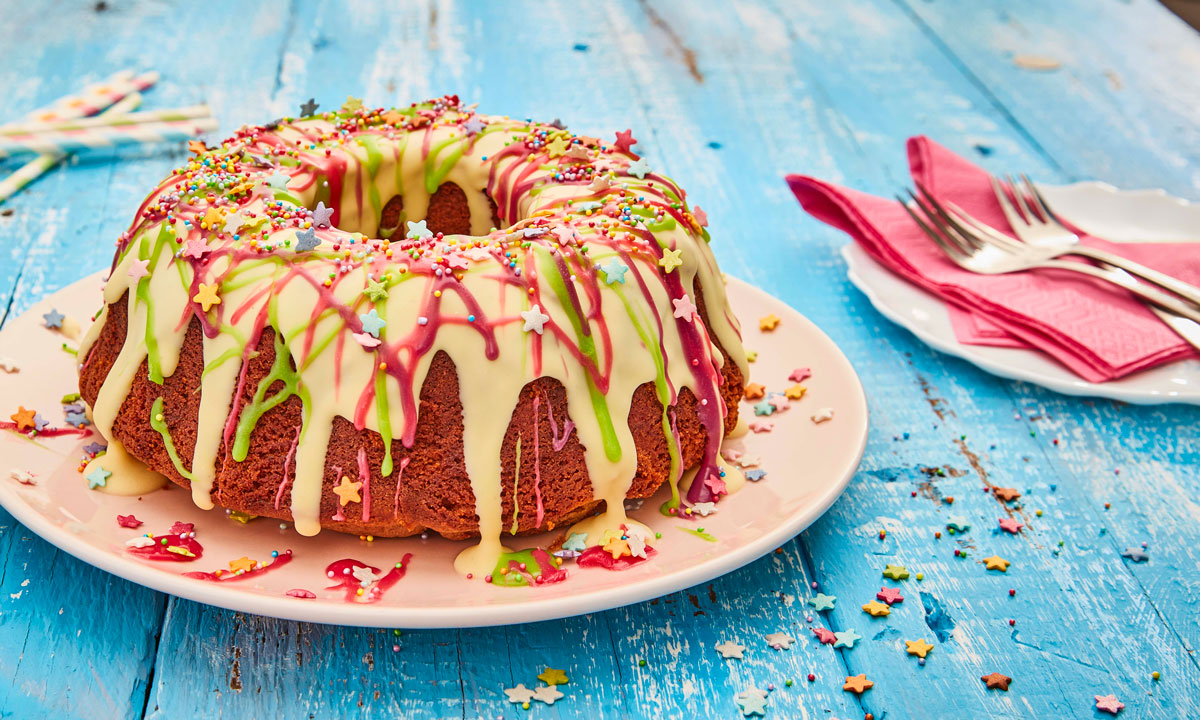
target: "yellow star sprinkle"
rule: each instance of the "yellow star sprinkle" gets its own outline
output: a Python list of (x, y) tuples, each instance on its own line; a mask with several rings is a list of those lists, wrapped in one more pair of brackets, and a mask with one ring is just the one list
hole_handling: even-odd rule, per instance
[(630, 549), (626, 541), (617, 536), (613, 536), (603, 547), (604, 550), (612, 555), (614, 560), (624, 556), (631, 555)]
[(984, 561), (987, 570), (998, 570), (1003, 572), (1007, 572), (1007, 568), (1011, 563), (1007, 560), (995, 555), (984, 559)]
[(568, 144), (562, 136), (558, 136), (547, 145), (547, 153), (550, 158), (554, 158), (559, 157), (565, 154), (568, 148)]
[(247, 572), (253, 569), (258, 565), (257, 561), (252, 560), (245, 556), (228, 563), (232, 572)]
[(547, 685), (560, 685), (568, 683), (568, 678), (562, 669), (546, 668), (544, 672), (538, 675), (537, 678)]
[(790, 400), (798, 400), (802, 398), (806, 392), (806, 387), (799, 384), (795, 384), (785, 390), (785, 397)]
[(906, 653), (917, 656), (921, 658), (925, 658), (930, 650), (934, 649), (934, 646), (927, 643), (922, 638), (915, 641), (905, 641), (906, 645)]
[(862, 606), (863, 611), (875, 617), (886, 616), (890, 614), (890, 607), (887, 605), (876, 600), (874, 600)]
[(216, 207), (210, 207), (204, 216), (203, 221), (204, 227), (211, 229), (216, 227), (222, 222), (222, 214)]
[(342, 476), (340, 484), (333, 488), (333, 492), (338, 495), (341, 506), (345, 506), (351, 502), (361, 502), (361, 497), (359, 491), (362, 485), (362, 481), (351, 481), (348, 476)]
[(758, 351), (744, 349), (745, 354), (748, 362), (752, 363), (756, 361), (758, 355)]
[(773, 331), (778, 325), (781, 320), (779, 317), (772, 313), (759, 319), (759, 327), (761, 331)]
[(198, 293), (191, 299), (201, 305), (204, 312), (208, 312), (212, 306), (222, 303), (217, 294), (218, 284), (215, 283), (211, 285), (200, 283)]
[(681, 257), (682, 249), (675, 249), (673, 250), (664, 250), (663, 256), (658, 262), (665, 270), (669, 274), (674, 268), (679, 267), (682, 263)]

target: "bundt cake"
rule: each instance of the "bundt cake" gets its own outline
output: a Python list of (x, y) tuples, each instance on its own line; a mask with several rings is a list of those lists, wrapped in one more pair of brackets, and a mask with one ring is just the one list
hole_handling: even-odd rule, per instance
[(494, 565), (502, 535), (548, 530), (603, 511), (584, 531), (621, 526), (626, 498), (647, 498), (666, 482), (673, 491), (667, 509), (714, 500), (732, 480), (718, 455), (723, 435), (733, 429), (747, 368), (737, 322), (729, 309), (700, 208), (688, 206), (683, 191), (634, 152), (631, 132), (618, 132), (613, 142), (571, 134), (560, 125), (482, 115), (450, 96), (400, 109), (369, 109), (352, 99), (335, 111), (243, 128), (216, 148), (193, 142), (188, 162), (152, 191), (119, 241), (100, 311), (80, 350), (80, 390), (109, 449), (94, 460), (110, 492), (140, 494), (162, 476), (190, 490), (196, 504), (289, 520), (305, 536), (327, 529), (386, 537), (434, 531), (451, 538), (480, 537), (480, 544), (460, 557), (459, 569), (480, 571)]

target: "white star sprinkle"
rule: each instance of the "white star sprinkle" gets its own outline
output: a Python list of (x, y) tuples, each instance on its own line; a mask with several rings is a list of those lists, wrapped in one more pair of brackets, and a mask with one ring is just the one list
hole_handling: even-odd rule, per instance
[(550, 685), (537, 688), (532, 694), (532, 698), (544, 703), (551, 706), (557, 700), (565, 696), (556, 686)]
[(810, 418), (814, 424), (821, 424), (834, 418), (834, 409), (826, 407), (819, 410)]
[(543, 326), (550, 320), (549, 316), (542, 312), (539, 304), (534, 304), (529, 310), (521, 311), (520, 314), (524, 321), (523, 330), (527, 332), (533, 331), (540, 335), (543, 334)]
[(15, 360), (6, 356), (4, 357), (0, 357), (0, 369), (9, 374), (19, 372), (20, 369)]
[(746, 647), (730, 641), (726, 641), (716, 645), (715, 648), (724, 659), (739, 659), (743, 658), (743, 653)]
[(785, 650), (790, 649), (791, 644), (795, 642), (795, 638), (783, 632), (778, 632), (765, 635), (766, 642), (775, 649), (781, 649)]
[(351, 573), (362, 587), (367, 587), (376, 580), (378, 576), (371, 568), (363, 566), (355, 566), (351, 569)]
[(504, 690), (509, 702), (519, 704), (523, 704), (528, 702), (535, 697), (535, 692), (527, 688), (523, 684), (519, 684), (514, 688)]
[(704, 502), (696, 503), (691, 506), (691, 510), (695, 513), (703, 517), (706, 517), (717, 511), (716, 510), (715, 502)]

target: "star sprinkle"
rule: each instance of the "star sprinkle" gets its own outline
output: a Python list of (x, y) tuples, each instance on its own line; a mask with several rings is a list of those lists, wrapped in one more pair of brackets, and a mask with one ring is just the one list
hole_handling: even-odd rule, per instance
[(744, 716), (759, 715), (765, 715), (768, 692), (753, 685), (749, 685), (742, 693), (737, 694), (735, 701)]
[(611, 555), (614, 561), (622, 557), (632, 555), (629, 545), (625, 540), (618, 536), (612, 536), (603, 546), (603, 550)]
[(596, 193), (600, 193), (608, 190), (611, 186), (611, 181), (607, 175), (596, 175), (589, 187), (590, 190)]
[(12, 468), (9, 473), (9, 478), (23, 485), (33, 486), (37, 484), (32, 475), (28, 472), (17, 468)]
[(765, 388), (762, 384), (752, 382), (747, 384), (744, 389), (743, 394), (744, 398), (748, 400), (759, 399), (765, 397)]
[(63, 326), (63, 322), (66, 317), (55, 309), (51, 309), (50, 311), (42, 315), (44, 322), (44, 326), (47, 328), (54, 328), (61, 329)]
[(852, 692), (860, 695), (867, 690), (872, 689), (874, 682), (868, 679), (865, 674), (860, 674), (856, 676), (849, 676), (845, 679), (842, 690)]
[(480, 262), (492, 256), (489, 250), (483, 247), (473, 247), (461, 253), (461, 254), (468, 259), (474, 262)]
[(549, 126), (559, 130), (565, 130), (566, 128), (565, 124), (561, 120), (560, 118), (556, 117), (548, 124)]
[(373, 302), (378, 302), (387, 298), (389, 294), (387, 289), (384, 284), (374, 280), (368, 280), (367, 288), (363, 290), (362, 294), (367, 296)]
[(665, 272), (669, 273), (682, 264), (681, 256), (682, 252), (681, 248), (673, 250), (664, 250), (663, 257), (659, 259), (658, 264), (663, 267)]
[(806, 367), (794, 369), (789, 375), (787, 379), (791, 382), (796, 383), (801, 383), (810, 378), (812, 374), (811, 368)]
[(697, 205), (692, 210), (692, 216), (698, 226), (705, 227), (708, 225), (708, 219), (706, 213)]
[(539, 335), (542, 335), (544, 331), (544, 325), (550, 320), (550, 316), (542, 312), (539, 304), (534, 304), (530, 309), (520, 312), (520, 315), (524, 321), (523, 327), (523, 331), (528, 332), (535, 332)]
[(486, 124), (477, 116), (472, 116), (463, 123), (463, 128), (468, 136), (473, 136), (482, 131)]
[(836, 634), (823, 627), (813, 628), (813, 632), (821, 644), (834, 644), (837, 639)]
[(632, 146), (639, 142), (633, 138), (631, 128), (624, 131), (620, 131), (616, 132), (616, 140), (614, 144), (615, 148), (620, 152), (630, 152)]
[(767, 332), (775, 330), (782, 319), (772, 313), (760, 318), (758, 322), (760, 330), (761, 331)]
[(93, 441), (83, 447), (84, 452), (92, 456), (106, 450), (107, 446), (104, 444), (98, 443)]
[(132, 261), (128, 270), (127, 274), (131, 279), (138, 280), (143, 277), (149, 275), (148, 265), (149, 263), (149, 259), (137, 260)]
[(217, 293), (218, 284), (215, 283), (210, 285), (201, 283), (198, 286), (198, 292), (193, 296), (192, 300), (200, 304), (203, 311), (207, 313), (213, 306), (222, 303)]
[(313, 226), (323, 228), (331, 226), (331, 218), (334, 212), (334, 208), (327, 208), (321, 200), (312, 212), (312, 222)]
[(562, 545), (563, 549), (572, 551), (581, 552), (587, 548), (586, 539), (587, 535), (584, 533), (572, 533)]
[(341, 107), (341, 112), (346, 113), (351, 113), (355, 112), (363, 107), (362, 100), (353, 96), (347, 96), (346, 100)]
[(753, 469), (745, 472), (744, 474), (747, 480), (754, 482), (757, 482), (763, 479), (767, 473), (761, 469)]
[(1126, 548), (1120, 555), (1136, 563), (1145, 562), (1149, 560), (1149, 555), (1143, 550), (1136, 548)]
[(546, 685), (538, 688), (532, 693), (532, 698), (551, 706), (555, 701), (564, 697), (564, 694), (552, 685)]
[(186, 257), (199, 260), (203, 258), (210, 250), (207, 244), (203, 239), (197, 238), (193, 238), (186, 243), (182, 255)]
[(547, 685), (563, 685), (569, 682), (568, 678), (563, 670), (551, 668), (547, 667), (537, 678)]
[(693, 513), (706, 517), (716, 512), (716, 506), (714, 502), (700, 502), (689, 506)]
[(300, 107), (300, 113), (301, 117), (308, 117), (314, 115), (320, 105), (311, 96), (308, 101), (301, 104)]
[(876, 595), (876, 599), (884, 602), (891, 606), (905, 601), (899, 590), (896, 588), (883, 587)]
[(1119, 701), (1114, 694), (1103, 696), (1095, 695), (1096, 710), (1107, 712), (1113, 715), (1117, 715), (1120, 711), (1124, 709), (1125, 704)]
[(745, 646), (730, 641), (726, 641), (716, 645), (715, 648), (723, 659), (742, 659), (745, 648)]
[(314, 229), (308, 228), (297, 232), (295, 236), (296, 240), (295, 250), (298, 252), (308, 252), (313, 250), (320, 245), (320, 240), (316, 235)]
[(1002, 518), (998, 521), (1001, 529), (1012, 534), (1017, 534), (1024, 525), (1012, 518)]
[(626, 172), (630, 175), (636, 176), (640, 179), (644, 179), (646, 175), (652, 172), (652, 169), (644, 159), (639, 158), (639, 159), (630, 164), (626, 169)]
[(133, 515), (122, 515), (118, 514), (117, 519), (118, 525), (123, 528), (135, 529), (141, 526), (143, 522), (139, 520)]
[[(74, 427), (81, 428), (89, 423), (85, 413), (81, 412), (67, 412), (65, 415), (65, 421)], [(44, 425), (37, 428), (39, 430), (43, 429)]]
[(861, 606), (864, 612), (876, 617), (886, 616), (890, 614), (890, 609), (889, 605), (882, 603), (877, 600), (872, 600), (872, 601)]
[(837, 598), (834, 596), (819, 593), (808, 600), (808, 604), (812, 606), (815, 611), (820, 612), (826, 611), (834, 609)]
[(566, 141), (562, 136), (559, 136), (546, 145), (546, 149), (548, 157), (553, 158), (560, 157), (564, 155), (568, 149), (568, 145)]
[(693, 317), (697, 316), (697, 307), (686, 293), (680, 298), (671, 300), (674, 306), (674, 317), (684, 319), (688, 322), (692, 322)]
[(112, 473), (97, 465), (86, 477), (88, 483), (89, 489), (94, 489), (98, 487), (104, 487)]
[(649, 535), (638, 526), (635, 525), (627, 527), (625, 534), (627, 542), (630, 548), (631, 556), (643, 558), (647, 557), (646, 550), (646, 545)]
[(1013, 488), (1003, 488), (997, 487), (992, 489), (993, 495), (1004, 502), (1010, 502), (1015, 500), (1022, 496), (1020, 492)]
[(365, 349), (371, 350), (377, 347), (382, 343), (379, 339), (365, 332), (359, 333), (352, 333), (352, 337)]
[(379, 317), (376, 309), (372, 308), (368, 313), (360, 314), (359, 318), (362, 325), (362, 331), (369, 334), (377, 339), (381, 329), (387, 325), (386, 321)]
[(795, 642), (795, 638), (783, 632), (776, 632), (765, 635), (765, 640), (771, 647), (777, 650), (786, 650), (790, 649), (792, 643)]
[(361, 502), (360, 490), (362, 486), (362, 481), (351, 481), (348, 476), (343, 475), (338, 486), (333, 487), (333, 492), (338, 496), (340, 505), (344, 507), (351, 502)]
[(527, 688), (522, 684), (519, 684), (514, 688), (504, 690), (509, 702), (519, 704), (529, 703), (534, 697), (534, 691)]
[(19, 411), (9, 416), (17, 426), (18, 431), (35, 428), (35, 419), (36, 411), (19, 406)]
[(798, 400), (802, 399), (806, 392), (806, 387), (802, 385), (796, 384), (787, 388), (784, 393), (785, 397), (790, 400)]
[(361, 587), (366, 588), (376, 581), (380, 576), (368, 566), (355, 566), (351, 568), (351, 574), (358, 582)]
[(563, 157), (568, 159), (589, 160), (590, 156), (588, 150), (583, 145), (577, 144), (572, 144)]
[(235, 234), (242, 227), (246, 224), (246, 217), (239, 211), (230, 214), (226, 216), (223, 222), (222, 227), (223, 232), (227, 234)]
[(988, 689), (998, 689), (1007, 692), (1009, 688), (1012, 678), (997, 672), (994, 672), (987, 675), (981, 676), (981, 680), (985, 683)]
[(826, 407), (819, 409), (816, 413), (811, 416), (811, 421), (815, 424), (820, 424), (832, 420), (834, 416), (834, 409)]
[(245, 556), (228, 563), (230, 570), (235, 573), (244, 573), (253, 569), (258, 565), (257, 561), (252, 560)]
[(426, 220), (422, 220), (415, 222), (407, 221), (407, 237), (411, 239), (427, 239), (432, 237), (433, 233), (428, 229)]
[(909, 578), (910, 574), (904, 566), (891, 564), (889, 562), (886, 566), (883, 572), (883, 576), (895, 580), (903, 580)]
[(609, 260), (607, 264), (599, 266), (599, 270), (605, 274), (605, 282), (610, 285), (617, 283), (625, 284), (624, 276), (629, 268), (614, 257)]
[(928, 652), (932, 650), (935, 646), (928, 644), (923, 638), (913, 641), (905, 641), (907, 654), (917, 656), (923, 659), (927, 656)]
[(758, 433), (770, 432), (773, 428), (773, 421), (753, 421), (748, 424), (749, 429), (753, 432)]
[(286, 189), (290, 176), (277, 170), (268, 176), (265, 182), (266, 184), (274, 189), (281, 190)]
[(1006, 572), (1008, 567), (1011, 563), (1007, 560), (996, 555), (983, 559), (987, 570), (998, 570), (1002, 572)]
[(862, 638), (852, 628), (848, 630), (834, 633), (836, 640), (833, 644), (835, 648), (844, 647), (852, 649), (857, 641)]
[[(46, 428), (50, 422), (39, 413), (34, 415), (34, 429), (40, 432)], [(80, 424), (76, 425), (76, 427), (82, 427), (82, 425), (87, 423), (86, 417), (82, 412), (74, 413), (67, 413), (68, 423), (73, 414), (79, 416)]]
[(776, 410), (775, 406), (766, 400), (763, 400), (753, 406), (754, 410), (756, 416), (771, 416)]

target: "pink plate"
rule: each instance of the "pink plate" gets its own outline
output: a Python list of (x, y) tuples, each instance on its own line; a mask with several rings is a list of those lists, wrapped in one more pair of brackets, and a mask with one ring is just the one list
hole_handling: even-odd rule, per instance
[[(771, 417), (755, 418), (751, 403), (741, 405), (747, 419), (772, 421), (773, 430), (727, 440), (724, 449), (760, 459), (765, 476), (722, 501), (714, 514), (693, 522), (658, 513), (662, 495), (647, 501), (630, 514), (661, 534), (651, 558), (622, 571), (579, 567), (567, 559), (568, 580), (553, 585), (502, 587), (458, 576), (451, 560), (466, 544), (439, 537), (368, 541), (327, 531), (308, 539), (271, 518), (240, 522), (221, 511), (195, 508), (188, 493), (176, 487), (139, 497), (117, 497), (90, 490), (78, 469), (85, 445), (99, 438), (74, 434), (30, 437), (10, 429), (0, 433), (0, 503), (23, 524), (64, 551), (127, 580), (198, 602), (275, 617), (334, 624), (397, 627), (468, 627), (539, 621), (612, 608), (667, 594), (718, 577), (765, 555), (810, 525), (842, 492), (856, 468), (866, 443), (868, 421), (866, 401), (859, 379), (845, 357), (825, 334), (789, 306), (733, 277), (727, 287), (732, 305), (743, 320), (745, 345), (758, 353), (751, 380), (782, 394), (794, 368), (811, 367), (805, 396)], [(0, 336), (0, 357), (15, 362), (17, 372), (0, 372), (0, 415), (4, 421), (21, 406), (39, 411), (51, 428), (66, 428), (62, 397), (77, 390), (74, 357), (61, 347), (76, 347), (78, 340), (43, 326), (43, 314), (55, 309), (82, 325), (98, 307), (103, 276), (98, 273), (55, 293), (6, 326)], [(127, 550), (126, 542), (147, 532), (163, 536), (176, 521), (193, 524), (202, 555), (179, 561), (150, 561)], [(289, 559), (260, 572), (220, 582), (189, 577), (183, 573), (229, 571), (229, 563), (242, 558), (269, 562), (272, 550)], [(335, 583), (326, 577), (326, 567), (345, 558), (349, 567), (377, 567), (378, 574), (360, 573), (376, 591), (358, 597), (353, 579)], [(772, 313), (781, 319), (774, 332), (760, 332), (757, 319)], [(510, 540), (512, 547), (533, 547), (553, 539), (548, 536)], [(120, 526), (117, 515), (133, 515), (144, 523), (138, 530)], [(384, 575), (411, 552), (402, 579)], [(834, 418), (818, 424), (811, 418), (828, 407)]]

